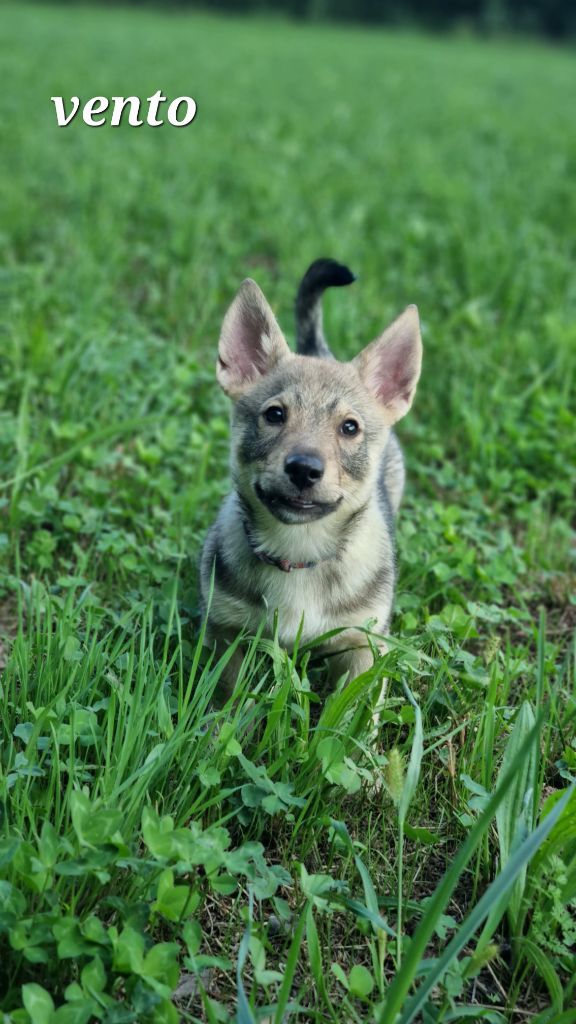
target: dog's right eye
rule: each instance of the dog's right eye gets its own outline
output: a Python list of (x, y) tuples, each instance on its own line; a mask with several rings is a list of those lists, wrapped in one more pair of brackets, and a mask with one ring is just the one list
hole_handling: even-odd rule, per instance
[(347, 437), (351, 437), (357, 435), (360, 429), (360, 427), (357, 421), (351, 418), (347, 419), (341, 424), (340, 431), (343, 435)]
[(284, 409), (280, 406), (274, 405), (269, 407), (264, 411), (263, 416), (265, 420), (268, 424), (275, 425), (282, 424), (285, 420), (285, 416)]

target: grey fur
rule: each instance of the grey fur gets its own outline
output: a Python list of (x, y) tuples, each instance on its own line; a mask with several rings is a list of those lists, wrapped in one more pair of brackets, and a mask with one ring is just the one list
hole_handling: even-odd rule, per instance
[[(365, 608), (367, 604), (376, 597), (388, 595), (395, 582), (395, 567), (393, 559), (386, 559), (382, 564), (378, 566), (363, 587), (347, 601), (338, 600), (332, 605), (333, 614), (339, 616), (353, 614)], [(378, 623), (379, 630), (384, 631), (388, 628), (388, 617)]]
[(343, 470), (353, 479), (359, 481), (363, 479), (369, 471), (370, 465), (370, 457), (368, 439), (365, 435), (357, 447), (353, 450), (344, 448), (341, 452), (341, 462)]

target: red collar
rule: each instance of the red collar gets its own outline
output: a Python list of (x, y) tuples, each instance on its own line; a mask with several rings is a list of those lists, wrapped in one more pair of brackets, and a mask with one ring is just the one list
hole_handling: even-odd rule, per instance
[(243, 521), (244, 529), (248, 542), (254, 556), (264, 563), (274, 566), (284, 572), (288, 573), (295, 569), (309, 569), (314, 568), (318, 563), (314, 561), (298, 562), (293, 562), (289, 559), (277, 557), (262, 551), (258, 550), (250, 533), (249, 527), (245, 520)]

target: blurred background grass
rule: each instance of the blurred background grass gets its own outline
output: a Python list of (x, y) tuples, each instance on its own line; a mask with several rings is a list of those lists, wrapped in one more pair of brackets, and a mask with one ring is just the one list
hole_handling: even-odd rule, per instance
[[(424, 322), (425, 369), (416, 407), (403, 428), (411, 459), (440, 478), (447, 458), (457, 469), (460, 483), (507, 507), (535, 500), (552, 509), (567, 507), (570, 363), (575, 339), (576, 138), (573, 129), (574, 54), (534, 42), (447, 37), (301, 24), (262, 18), (227, 18), (189, 12), (21, 5), (3, 8), (1, 115), (5, 145), (0, 182), (3, 348), (7, 366), (2, 378), (4, 461), (7, 478), (57, 454), (79, 436), (148, 410), (176, 431), (181, 412), (221, 416), (226, 406), (213, 385), (211, 372), (221, 317), (240, 280), (249, 273), (258, 280), (290, 333), (294, 287), (309, 262), (322, 253), (348, 262), (360, 278), (351, 290), (327, 298), (328, 331), (338, 355), (352, 355), (409, 301), (417, 301)], [(150, 95), (160, 87), (169, 98), (191, 94), (199, 105), (195, 121), (188, 128), (88, 128), (79, 118), (59, 129), (50, 96)]]
[[(416, 405), (400, 429), (410, 468), (404, 527), (407, 531), (413, 498), (418, 533), (430, 499), (450, 503), (493, 532), (504, 528), (540, 571), (565, 570), (572, 500), (573, 362), (575, 336), (576, 140), (573, 131), (573, 53), (533, 41), (428, 35), (179, 11), (24, 5), (3, 8), (1, 118), (6, 145), (0, 175), (2, 371), (0, 429), (3, 475), (5, 592), (14, 588), (15, 573), (77, 574), (88, 557), (105, 604), (134, 600), (172, 574), (172, 564), (187, 552), (191, 611), (195, 606), (195, 564), (201, 538), (227, 482), (227, 405), (214, 383), (213, 366), (221, 318), (242, 277), (255, 276), (290, 335), (295, 284), (312, 258), (327, 254), (349, 263), (359, 278), (352, 288), (326, 298), (328, 335), (341, 358), (357, 353), (407, 302), (417, 301), (424, 324), (425, 365)], [(199, 104), (195, 121), (186, 128), (87, 127), (79, 118), (59, 128), (50, 96), (149, 96), (160, 88), (169, 99), (190, 94)], [(408, 542), (403, 553), (425, 567), (435, 555)]]

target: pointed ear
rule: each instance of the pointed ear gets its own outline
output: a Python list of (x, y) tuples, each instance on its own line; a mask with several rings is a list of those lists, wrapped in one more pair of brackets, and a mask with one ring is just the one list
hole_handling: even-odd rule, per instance
[(384, 407), (388, 424), (393, 424), (407, 413), (412, 403), (421, 369), (422, 351), (418, 311), (416, 305), (410, 305), (380, 336), (365, 349), (352, 361), (365, 385)]
[(224, 319), (218, 349), (217, 378), (222, 389), (232, 398), (237, 398), (260, 377), (268, 373), (277, 362), (289, 355), (290, 351), (271, 309), (258, 285), (252, 279), (246, 279), (242, 284)]

